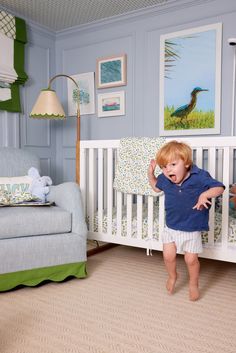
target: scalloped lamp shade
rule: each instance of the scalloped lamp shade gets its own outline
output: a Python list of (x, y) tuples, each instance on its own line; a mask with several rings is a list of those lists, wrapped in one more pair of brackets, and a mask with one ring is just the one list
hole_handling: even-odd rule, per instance
[(65, 119), (66, 115), (62, 106), (57, 96), (55, 91), (50, 89), (42, 89), (35, 104), (30, 115), (31, 118), (52, 119)]

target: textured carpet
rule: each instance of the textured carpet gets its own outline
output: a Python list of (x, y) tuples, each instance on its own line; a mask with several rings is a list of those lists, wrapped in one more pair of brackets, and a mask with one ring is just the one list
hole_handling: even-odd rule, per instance
[(1, 313), (0, 318), (0, 353), (166, 353), (236, 353), (236, 264), (201, 259), (201, 300), (192, 303), (188, 299), (188, 287), (186, 270), (182, 256), (178, 256), (179, 278), (175, 295), (169, 296), (165, 289), (166, 276), (161, 253), (155, 251), (152, 257), (147, 257), (143, 249), (120, 246), (88, 258), (88, 278), (80, 280), (71, 279), (59, 284), (49, 283), (33, 288), (23, 288), (0, 294)]

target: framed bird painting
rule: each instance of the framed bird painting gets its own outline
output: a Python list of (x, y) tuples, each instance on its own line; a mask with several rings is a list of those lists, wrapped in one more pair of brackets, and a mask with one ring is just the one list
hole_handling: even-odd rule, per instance
[(220, 134), (220, 110), (221, 88), (221, 56), (222, 24), (220, 23), (208, 25), (184, 30), (172, 33), (161, 35), (160, 40), (160, 100), (159, 123), (159, 135), (164, 136), (214, 134)]

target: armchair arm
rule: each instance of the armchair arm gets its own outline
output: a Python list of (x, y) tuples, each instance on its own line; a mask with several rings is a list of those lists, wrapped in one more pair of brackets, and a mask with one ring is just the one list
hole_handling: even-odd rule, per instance
[(55, 202), (56, 205), (68, 211), (72, 214), (72, 232), (77, 233), (83, 236), (86, 235), (87, 237), (87, 227), (85, 221), (84, 213), (83, 209), (81, 191), (79, 185), (74, 182), (67, 182), (54, 186), (50, 186), (50, 190), (47, 196), (47, 200), (51, 202)]

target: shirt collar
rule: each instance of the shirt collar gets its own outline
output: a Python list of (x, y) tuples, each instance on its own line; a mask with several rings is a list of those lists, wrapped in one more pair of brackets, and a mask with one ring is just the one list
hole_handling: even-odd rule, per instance
[(197, 174), (201, 171), (200, 170), (195, 164), (193, 164), (191, 169), (190, 170), (190, 174)]

